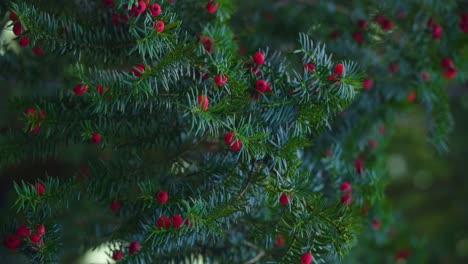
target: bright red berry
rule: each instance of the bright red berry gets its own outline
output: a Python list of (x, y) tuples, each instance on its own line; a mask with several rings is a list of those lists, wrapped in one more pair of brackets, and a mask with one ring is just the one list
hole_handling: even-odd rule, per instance
[(340, 200), (343, 205), (351, 205), (352, 203), (352, 197), (350, 193), (346, 193), (348, 194), (344, 194), (341, 198)]
[(261, 79), (256, 81), (255, 86), (256, 90), (260, 92), (260, 93), (264, 93), (268, 91), (270, 86), (268, 82), (264, 80)]
[(259, 51), (258, 51), (254, 53), (253, 57), (253, 61), (258, 65), (262, 65), (264, 63), (265, 59), (265, 57), (263, 53)]
[(198, 105), (200, 106), (201, 110), (206, 111), (208, 109), (209, 105), (209, 100), (207, 96), (205, 95), (199, 95), (197, 99)]
[(146, 9), (146, 5), (145, 1), (138, 1), (138, 4), (133, 6), (132, 9), (134, 13), (134, 15), (138, 16), (139, 15), (143, 13)]
[(392, 21), (388, 19), (384, 19), (381, 24), (380, 23), (382, 29), (385, 31), (390, 31), (388, 30), (392, 29), (393, 25), (393, 22)]
[(113, 259), (119, 261), (117, 260), (122, 260), (124, 256), (124, 253), (120, 250), (114, 250), (113, 253), (112, 257)]
[(310, 62), (302, 66), (302, 70), (305, 71), (310, 72), (314, 71), (315, 67), (316, 66), (312, 63)]
[(128, 248), (129, 254), (132, 254), (140, 250), (141, 248), (141, 246), (139, 242), (135, 241), (134, 241), (129, 244), (129, 250)]
[(31, 231), (27, 226), (23, 225), (19, 225), (16, 230), (16, 235), (19, 237), (28, 237), (31, 233)]
[(18, 20), (18, 16), (13, 12), (10, 12), (9, 17), (10, 20), (13, 21), (17, 21)]
[(154, 24), (154, 29), (159, 33), (163, 32), (165, 27), (165, 25), (163, 21), (161, 20), (157, 21)]
[(364, 168), (364, 161), (362, 157), (358, 157), (354, 162), (354, 166), (357, 173), (358, 174), (360, 175), (362, 172)]
[(335, 65), (334, 67), (334, 71), (335, 75), (337, 75), (339, 77), (343, 75), (344, 68), (342, 63)]
[(45, 53), (43, 49), (38, 45), (35, 45), (32, 50), (33, 50), (33, 52), (36, 56), (40, 56), (44, 54)]
[(365, 78), (363, 81), (363, 89), (365, 90), (369, 90), (373, 85), (373, 80), (370, 78)]
[(19, 41), (19, 45), (22, 47), (26, 47), (29, 43), (29, 37), (25, 36), (24, 36), (20, 38)]
[(289, 195), (289, 197), (286, 193), (282, 193), (279, 198), (279, 202), (283, 205), (287, 205), (289, 202), (291, 198), (292, 200), (292, 195)]
[(450, 58), (446, 57), (445, 57), (441, 60), (441, 64), (442, 68), (446, 69), (449, 68), (454, 68), (454, 64), (452, 60)]
[(44, 235), (45, 233), (45, 226), (43, 225), (39, 225), (39, 224), (35, 226), (36, 230), (36, 232), (34, 232), (40, 236)]
[(11, 234), (4, 238), (3, 243), (5, 247), (11, 250), (15, 250), (16, 249), (21, 245), (21, 241), (19, 237), (17, 235)]
[(274, 247), (278, 248), (282, 246), (283, 245), (285, 241), (284, 242), (284, 238), (281, 234), (277, 234), (275, 238)]
[(218, 8), (218, 4), (216, 3), (214, 3), (216, 2), (212, 0), (208, 2), (206, 6), (206, 9), (209, 14), (212, 14), (216, 12)]
[(307, 252), (302, 254), (300, 259), (301, 263), (302, 264), (309, 264), (313, 261), (313, 257), (311, 253)]
[(135, 66), (131, 70), (134, 75), (134, 76), (139, 77), (143, 74), (144, 74), (145, 70), (145, 68), (144, 64), (139, 64)]
[(363, 42), (364, 36), (363, 38), (363, 33), (360, 31), (355, 31), (354, 33), (353, 31), (352, 37), (356, 42), (361, 43)]
[(24, 31), (20, 22), (16, 22), (13, 26), (13, 30), (12, 28), (13, 33), (17, 36), (21, 35)]
[(171, 217), (171, 221), (172, 225), (176, 228), (178, 228), (182, 225), (183, 221), (183, 218), (179, 215), (177, 214)]
[(440, 39), (442, 36), (443, 30), (442, 26), (438, 25), (439, 24), (434, 24), (432, 27), (432, 38), (435, 39)]
[(225, 143), (229, 146), (231, 150), (237, 151), (238, 150), (242, 147), (242, 143), (240, 139), (235, 139), (235, 135), (234, 132), (229, 132), (224, 135), (224, 139)]
[(110, 208), (114, 213), (118, 211), (121, 207), (121, 202), (118, 200), (113, 200), (112, 202), (111, 200), (110, 207)]
[(40, 183), (36, 183), (34, 186), (35, 189), (39, 196), (40, 196), (44, 195), (45, 191), (45, 189), (44, 185)]
[(156, 225), (160, 228), (169, 228), (170, 226), (170, 221), (168, 217), (164, 216), (160, 216), (157, 220), (157, 221)]
[(29, 238), (30, 238), (30, 241), (34, 243), (38, 243), (40, 239), (40, 235), (36, 234), (32, 234)]
[(448, 80), (452, 79), (456, 76), (457, 70), (454, 68), (449, 68), (444, 71), (444, 78), (448, 79)]
[(159, 203), (163, 204), (167, 202), (169, 197), (168, 196), (167, 192), (165, 191), (159, 191), (156, 196), (156, 200), (157, 199)]
[(217, 74), (216, 76), (215, 74), (214, 81), (217, 86), (223, 86), (227, 81), (227, 77), (225, 75), (221, 74)]
[(82, 95), (87, 91), (88, 87), (86, 84), (79, 84), (75, 85), (75, 86), (73, 90), (75, 94), (75, 95), (80, 96)]
[(94, 144), (98, 144), (100, 143), (102, 138), (100, 134), (98, 133), (93, 133), (91, 137), (91, 142)]
[(108, 87), (104, 87), (104, 89), (99, 83), (96, 87), (96, 91), (100, 94), (98, 95), (101, 95), (105, 92), (107, 92), (109, 88)]
[(150, 6), (150, 12), (152, 15), (153, 16), (159, 16), (161, 13), (161, 9), (160, 5), (155, 3)]
[(348, 182), (343, 182), (340, 186), (340, 191), (344, 193), (347, 193), (352, 191), (352, 187), (350, 183)]

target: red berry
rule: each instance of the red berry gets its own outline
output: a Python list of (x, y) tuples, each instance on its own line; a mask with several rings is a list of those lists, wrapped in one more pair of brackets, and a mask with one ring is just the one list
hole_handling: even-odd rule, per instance
[(40, 236), (38, 234), (34, 234), (30, 236), (30, 241), (34, 243), (38, 243), (40, 239)]
[(163, 204), (167, 202), (168, 200), (168, 195), (166, 191), (159, 191), (156, 196), (156, 200), (157, 199), (159, 203)]
[(16, 22), (14, 25), (12, 31), (13, 29), (13, 33), (17, 36), (21, 35), (24, 31), (20, 22)]
[(171, 217), (171, 221), (172, 225), (176, 228), (178, 228), (182, 225), (183, 221), (183, 218), (179, 215), (177, 214)]
[(216, 3), (214, 3), (216, 2), (212, 0), (208, 2), (206, 6), (206, 9), (209, 14), (212, 14), (216, 12), (218, 8), (218, 4)]
[(315, 67), (316, 66), (312, 63), (310, 62), (302, 66), (302, 70), (305, 71), (310, 72), (314, 71)]
[(207, 96), (203, 95), (199, 95), (197, 99), (198, 104), (199, 104), (201, 109), (204, 111), (206, 111), (208, 108), (209, 104), (209, 100)]
[(24, 36), (20, 38), (19, 41), (19, 45), (22, 47), (26, 47), (29, 43), (29, 37), (25, 36)]
[(135, 241), (134, 241), (129, 244), (129, 254), (132, 254), (140, 250), (141, 248), (141, 246), (139, 242)]
[(44, 50), (38, 45), (35, 45), (33, 48), (33, 52), (36, 56), (40, 56), (44, 54)]
[(15, 250), (16, 249), (20, 246), (21, 242), (20, 238), (17, 236), (13, 234), (11, 234), (4, 238), (3, 243), (5, 247), (11, 250)]
[(215, 82), (217, 86), (223, 86), (227, 81), (227, 77), (225, 75), (221, 74), (216, 74), (214, 78), (214, 82)]
[(370, 139), (369, 138), (368, 143), (369, 148), (373, 149), (377, 147), (377, 141), (374, 139)]
[(36, 183), (34, 186), (35, 189), (39, 196), (40, 196), (44, 195), (45, 191), (45, 189), (44, 185), (40, 183)]
[(432, 38), (435, 39), (440, 39), (442, 35), (443, 30), (442, 26), (438, 25), (439, 24), (434, 24), (432, 27)]
[(31, 234), (31, 230), (26, 226), (24, 225), (20, 225), (17, 227), (16, 234), (19, 237), (26, 237), (30, 235)]
[(134, 76), (139, 77), (143, 74), (144, 74), (145, 70), (145, 68), (144, 64), (139, 64), (135, 66), (131, 70), (134, 75)]
[(339, 77), (343, 75), (344, 68), (342, 63), (335, 65), (334, 70), (335, 75), (337, 75)]
[(373, 219), (372, 222), (372, 228), (375, 230), (379, 230), (381, 226), (381, 224), (380, 220), (376, 219)]
[(381, 28), (385, 31), (386, 31), (390, 30), (393, 26), (393, 22), (392, 21), (388, 19), (384, 19), (381, 24)]
[(161, 9), (160, 5), (155, 3), (150, 6), (150, 12), (152, 15), (153, 16), (159, 16), (161, 13)]
[(37, 233), (40, 237), (41, 236), (45, 234), (45, 226), (43, 225), (39, 225), (39, 224), (35, 226), (36, 230), (36, 235)]
[(258, 51), (254, 53), (253, 58), (254, 62), (258, 65), (262, 65), (264, 63), (265, 59), (265, 57), (263, 53), (259, 51)]
[(120, 250), (114, 250), (113, 253), (112, 257), (113, 259), (119, 261), (117, 260), (122, 260), (124, 256), (124, 253)]
[(113, 1), (114, 0), (103, 0), (104, 5), (111, 6), (114, 4)]
[(100, 134), (98, 133), (93, 133), (91, 137), (91, 142), (94, 144), (98, 144), (100, 143), (102, 138)]
[(344, 193), (347, 193), (352, 191), (352, 187), (350, 183), (348, 182), (343, 182), (340, 186), (340, 191)]
[[(146, 3), (143, 1), (138, 1), (138, 4), (133, 6), (134, 8), (134, 13), (135, 15), (139, 15), (143, 13), (146, 9)], [(133, 11), (133, 8), (132, 9)]]
[(413, 91), (411, 91), (407, 93), (407, 100), (410, 102), (414, 102), (416, 98), (416, 93)]
[(361, 174), (364, 168), (364, 161), (362, 157), (358, 157), (354, 162), (354, 166), (357, 173), (359, 175)]
[(102, 95), (103, 93), (108, 91), (108, 87), (104, 87), (104, 90), (103, 88), (99, 83), (96, 87), (96, 91), (100, 94), (98, 95)]
[(398, 250), (395, 255), (395, 258), (398, 260), (407, 259), (409, 256), (411, 252), (411, 249), (409, 248), (403, 248), (399, 250)]
[(301, 263), (302, 264), (309, 264), (313, 261), (313, 257), (311, 253), (307, 252), (302, 254), (300, 259)]
[(450, 68), (446, 70), (445, 70), (444, 74), (444, 78), (448, 79), (448, 80), (452, 79), (456, 76), (457, 70), (454, 68)]
[(157, 21), (154, 24), (154, 29), (159, 33), (163, 32), (164, 30), (165, 25), (163, 21), (161, 20)]
[(82, 95), (87, 91), (88, 87), (86, 84), (79, 84), (75, 85), (75, 86), (73, 90), (75, 94), (75, 95), (80, 96)]
[(240, 139), (235, 139), (235, 135), (234, 132), (229, 132), (224, 135), (224, 139), (225, 143), (229, 146), (231, 150), (237, 151), (238, 150), (242, 147), (242, 143)]
[(18, 20), (18, 16), (13, 12), (10, 12), (9, 17), (10, 20), (13, 21), (17, 21)]
[(373, 80), (370, 78), (365, 78), (363, 81), (363, 89), (365, 90), (369, 90), (373, 85)]
[(267, 81), (261, 79), (256, 81), (255, 86), (256, 90), (260, 92), (260, 93), (264, 93), (270, 91), (271, 89), (271, 87)]
[(392, 73), (395, 73), (399, 71), (399, 65), (394, 63), (390, 63), (388, 67), (389, 67), (389, 71)]
[(379, 134), (384, 135), (386, 131), (384, 126), (382, 126), (378, 128)]
[(286, 193), (282, 193), (279, 198), (279, 202), (283, 205), (287, 205), (288, 204), (290, 199), (292, 199), (292, 195), (289, 195), (289, 198), (288, 195)]
[(212, 42), (210, 38), (207, 36), (203, 36), (202, 41), (202, 43), (204, 47), (207, 51), (211, 51), (212, 46)]
[(449, 68), (454, 68), (454, 64), (452, 60), (450, 58), (446, 57), (445, 57), (441, 60), (441, 64), (442, 68), (446, 69)]
[(110, 207), (110, 208), (114, 213), (118, 211), (121, 207), (121, 202), (118, 200), (113, 200), (112, 202), (111, 200)]
[(352, 35), (352, 37), (356, 42), (361, 43), (363, 42), (363, 33), (360, 31), (355, 31)]
[(427, 27), (430, 28), (432, 27), (434, 23), (433, 24), (433, 19), (431, 18), (429, 18), (426, 23)]
[(169, 228), (170, 226), (170, 221), (168, 217), (164, 216), (160, 216), (157, 220), (157, 221), (156, 225), (160, 228)]
[(282, 235), (281, 234), (277, 234), (275, 238), (274, 248), (275, 247), (277, 248), (280, 247), (284, 244), (284, 239)]
[(352, 203), (352, 197), (350, 193), (346, 193), (348, 194), (344, 194), (341, 198), (340, 200), (343, 205), (351, 205)]
[(421, 78), (425, 81), (429, 79), (430, 76), (429, 75), (427, 72), (422, 72), (421, 74)]
[(27, 109), (26, 109), (24, 113), (26, 114), (24, 115), (34, 115), (35, 113), (35, 109), (33, 108), (29, 108)]
[(364, 29), (367, 27), (367, 23), (366, 20), (362, 19), (360, 19), (359, 18), (358, 23), (359, 28)]

